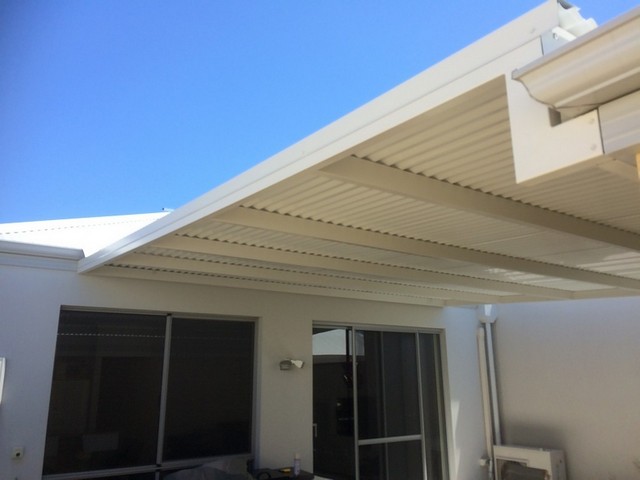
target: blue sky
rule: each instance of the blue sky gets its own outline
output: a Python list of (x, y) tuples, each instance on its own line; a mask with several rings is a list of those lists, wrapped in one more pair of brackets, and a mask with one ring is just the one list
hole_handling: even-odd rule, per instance
[[(0, 0), (0, 223), (119, 214), (156, 212), (164, 208), (177, 208), (381, 94), (534, 7), (543, 1), (518, 1), (340, 0), (274, 0), (268, 1), (170, 0)], [(637, 0), (584, 0), (578, 3), (584, 16), (595, 18), (600, 24), (636, 6)]]

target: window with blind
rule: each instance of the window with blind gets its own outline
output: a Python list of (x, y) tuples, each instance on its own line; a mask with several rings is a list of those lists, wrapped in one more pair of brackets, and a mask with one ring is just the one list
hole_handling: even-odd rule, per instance
[(45, 451), (44, 478), (73, 478), (152, 479), (173, 465), (197, 464), (207, 457), (251, 453), (254, 376), (254, 323), (250, 320), (185, 318), (171, 316), (74, 310), (62, 310), (58, 332)]

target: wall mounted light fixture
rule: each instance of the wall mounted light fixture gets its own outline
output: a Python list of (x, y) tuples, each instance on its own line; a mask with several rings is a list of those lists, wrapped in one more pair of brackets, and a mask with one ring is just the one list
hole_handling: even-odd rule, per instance
[(294, 366), (300, 369), (304, 366), (304, 361), (300, 360), (288, 359), (286, 359), (281, 361), (279, 365), (281, 371), (282, 370), (289, 370)]

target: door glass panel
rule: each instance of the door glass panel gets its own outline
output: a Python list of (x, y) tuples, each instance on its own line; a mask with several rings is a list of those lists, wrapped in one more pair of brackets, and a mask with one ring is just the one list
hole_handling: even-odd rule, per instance
[(59, 473), (145, 465), (156, 464), (157, 430), (164, 343), (165, 317), (99, 312), (63, 311), (61, 315), (56, 350), (43, 473)]
[(251, 452), (253, 389), (253, 364), (254, 323), (250, 322), (174, 318), (172, 322), (172, 335), (165, 431), (164, 460), (171, 460)]
[(419, 334), (421, 369), (423, 396), (424, 427), (425, 437), (425, 453), (427, 466), (428, 478), (446, 478), (446, 449), (444, 421), (444, 415), (441, 377), (439, 360), (440, 356), (439, 343), (439, 336), (432, 334)]
[(359, 435), (361, 439), (381, 438), (416, 434), (420, 434), (420, 417), (415, 334), (409, 333), (362, 331), (364, 338), (364, 350), (357, 358), (358, 399), (358, 417)]
[(313, 333), (313, 388), (314, 400), (313, 405), (314, 427), (314, 470), (316, 474), (339, 480), (350, 480), (355, 478), (353, 391), (353, 385), (351, 347), (351, 331), (347, 329), (326, 329), (314, 328)]
[(359, 450), (360, 452), (360, 480), (398, 480), (419, 479), (423, 478), (421, 447), (420, 440), (413, 441), (383, 444), (361, 446)]
[[(411, 332), (394, 332), (340, 328), (315, 328), (313, 337), (314, 359), (314, 468), (317, 474), (338, 480), (358, 478), (362, 480), (398, 480), (417, 479), (442, 480), (448, 478), (441, 367), (438, 334)], [(356, 372), (353, 376), (353, 359), (355, 359)], [(340, 465), (348, 465), (349, 469), (341, 470)], [(352, 343), (351, 331), (356, 338)], [(349, 355), (354, 347), (355, 355)], [(356, 406), (353, 411), (354, 397)]]

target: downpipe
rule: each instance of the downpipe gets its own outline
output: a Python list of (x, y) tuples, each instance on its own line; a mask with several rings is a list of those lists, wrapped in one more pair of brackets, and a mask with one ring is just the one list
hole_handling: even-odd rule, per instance
[(492, 326), (497, 317), (495, 305), (481, 305), (476, 309), (477, 317), (481, 324), (477, 331), (478, 354), (483, 411), (486, 449), (487, 449), (487, 457), (482, 459), (480, 464), (487, 467), (487, 479), (495, 480), (495, 462), (493, 450), (494, 445), (501, 445), (501, 440), (496, 377), (493, 345)]

